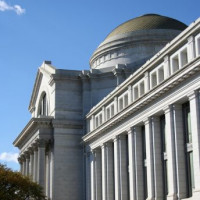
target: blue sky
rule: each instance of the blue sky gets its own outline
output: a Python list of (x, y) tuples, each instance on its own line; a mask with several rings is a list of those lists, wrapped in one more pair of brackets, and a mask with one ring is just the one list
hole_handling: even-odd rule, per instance
[(1, 113), (0, 118), (1, 127), (0, 132), (0, 162), (5, 163), (10, 167), (17, 170), (18, 166), (16, 159), (18, 155), (18, 149), (13, 147), (12, 143), (31, 117), (28, 111), (28, 107), (36, 75), (37, 70), (44, 60), (51, 60), (54, 66), (58, 68), (69, 69), (89, 69), (89, 59), (95, 49), (103, 40), (110, 31), (123, 22), (138, 16), (149, 13), (155, 13), (171, 17), (180, 20), (188, 25), (198, 18), (200, 15), (199, 9), (200, 5), (200, 0), (169, 0), (165, 1), (157, 0), (125, 0), (121, 1), (115, 0), (103, 0), (99, 1), (91, 0), (82, 0), (74, 1), (60, 0), (56, 1), (48, 0), (0, 0), (0, 35), (1, 39), (0, 46), (0, 64), (1, 74), (0, 83), (1, 87), (0, 100), (1, 105), (0, 110)]

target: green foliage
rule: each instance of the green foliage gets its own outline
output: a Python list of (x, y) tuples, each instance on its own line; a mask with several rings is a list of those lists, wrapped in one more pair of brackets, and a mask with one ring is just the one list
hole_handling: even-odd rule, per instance
[(48, 199), (44, 196), (42, 188), (36, 183), (33, 182), (27, 177), (22, 176), (21, 173), (17, 172), (13, 172), (12, 170), (8, 168), (4, 165), (0, 164), (0, 200), (46, 200)]

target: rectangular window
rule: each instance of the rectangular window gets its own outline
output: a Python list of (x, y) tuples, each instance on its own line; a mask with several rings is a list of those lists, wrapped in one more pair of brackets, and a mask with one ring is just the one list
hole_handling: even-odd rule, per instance
[(140, 96), (141, 96), (145, 93), (144, 82), (143, 80), (140, 84)]
[(119, 110), (120, 112), (123, 108), (123, 98), (120, 98), (119, 101)]
[(106, 114), (107, 116), (107, 120), (110, 119), (110, 108), (107, 108), (106, 111), (107, 111)]
[(168, 199), (167, 198), (168, 192), (168, 174), (167, 163), (167, 159), (165, 155), (167, 155), (166, 152), (167, 152), (166, 137), (166, 128), (165, 115), (162, 115), (160, 118), (160, 129), (161, 137), (162, 153), (162, 161), (163, 177), (163, 192), (164, 196), (163, 194), (164, 200)]
[(158, 83), (161, 83), (164, 79), (164, 67), (160, 67), (158, 70)]
[(172, 64), (171, 62), (172, 66), (172, 73), (174, 73), (179, 70), (179, 62), (178, 55), (174, 56), (172, 59)]
[(184, 126), (184, 130), (185, 142), (185, 146), (187, 146), (186, 151), (186, 166), (187, 186), (187, 190), (188, 196), (186, 197), (190, 197), (192, 196), (193, 188), (195, 187), (194, 182), (194, 176), (193, 159), (193, 151), (191, 147), (192, 141), (191, 123), (190, 106), (189, 102), (188, 102), (182, 105), (183, 116)]
[(151, 88), (155, 87), (157, 84), (157, 77), (156, 70), (155, 72), (151, 74)]
[(196, 53), (198, 57), (200, 54), (200, 36), (196, 38)]
[(188, 63), (188, 59), (187, 48), (185, 49), (180, 52), (180, 56), (181, 66), (182, 67)]
[(138, 90), (138, 86), (134, 87), (134, 100), (138, 99), (139, 97), (139, 96), (138, 92), (139, 94)]
[(114, 116), (114, 105), (111, 105), (111, 117)]
[(128, 95), (127, 93), (124, 97), (124, 107), (127, 107), (128, 105)]

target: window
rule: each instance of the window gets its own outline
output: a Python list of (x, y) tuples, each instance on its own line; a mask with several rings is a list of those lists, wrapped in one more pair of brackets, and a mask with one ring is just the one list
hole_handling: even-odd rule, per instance
[(106, 107), (106, 120), (109, 120), (113, 115), (114, 117), (114, 103), (111, 104)]
[(47, 116), (48, 114), (47, 100), (46, 93), (43, 93), (43, 94), (40, 101), (39, 106), (39, 110), (38, 115), (41, 116)]
[(165, 115), (162, 115), (160, 118), (160, 129), (161, 137), (162, 153), (162, 160), (163, 166), (162, 164), (163, 174), (163, 192), (164, 196), (163, 194), (164, 200), (168, 199), (167, 198), (168, 192), (168, 170), (167, 165), (168, 167), (167, 155), (166, 157), (167, 153), (167, 145), (166, 141), (167, 143), (166, 136), (166, 130)]
[(172, 60), (171, 65), (172, 63), (172, 73), (174, 73), (179, 70), (179, 62), (178, 55), (177, 55), (173, 57)]
[(192, 140), (191, 123), (190, 107), (189, 102), (188, 102), (182, 105), (183, 116), (184, 124), (185, 146), (186, 144), (186, 166), (187, 174), (186, 172), (187, 180), (187, 189), (188, 197), (190, 197), (192, 196), (192, 192), (194, 187), (194, 175), (193, 158)]
[(180, 55), (181, 67), (182, 67), (188, 63), (188, 59), (187, 48), (183, 49), (180, 53)]
[(199, 56), (200, 54), (200, 34), (198, 35), (197, 35), (195, 39), (196, 41), (195, 40), (196, 44), (196, 55)]
[(129, 103), (128, 100), (128, 92), (125, 92), (125, 93), (121, 95), (118, 99), (119, 100), (118, 104), (119, 110), (120, 111), (126, 107), (127, 107)]
[(134, 100), (137, 100), (139, 98), (139, 94), (138, 87), (137, 85), (135, 88), (134, 86)]
[(164, 79), (164, 66), (162, 65), (160, 65), (154, 69), (150, 74), (150, 78), (151, 88), (153, 88), (163, 81)]

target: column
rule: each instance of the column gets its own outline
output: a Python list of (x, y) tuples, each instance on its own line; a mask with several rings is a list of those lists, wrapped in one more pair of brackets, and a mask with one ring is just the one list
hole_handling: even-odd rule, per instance
[(20, 171), (19, 169), (20, 173), (22, 173), (23, 169), (23, 165), (22, 158), (20, 157), (18, 157), (18, 161), (20, 165)]
[(37, 171), (38, 161), (38, 147), (36, 143), (32, 145), (34, 152), (33, 156), (34, 156), (33, 172), (33, 181), (36, 182), (37, 182), (37, 175), (38, 169)]
[(104, 143), (101, 147), (102, 164), (102, 200), (107, 200), (107, 157), (106, 150), (106, 146)]
[(200, 92), (198, 91), (194, 91), (193, 93), (189, 95), (190, 110), (192, 123), (191, 130), (192, 128), (192, 138), (193, 154), (193, 158), (194, 176), (194, 182), (195, 188), (194, 193), (193, 193), (196, 198), (196, 199), (200, 199)]
[(134, 138), (135, 154), (135, 171), (136, 195), (136, 199), (139, 200), (141, 199), (142, 200), (144, 199), (144, 166), (143, 145), (145, 145), (142, 141), (142, 134), (145, 134), (141, 132), (143, 131), (142, 130), (140, 126), (135, 126), (133, 129), (134, 134)]
[(165, 115), (166, 127), (166, 131), (167, 149), (168, 169), (168, 183), (169, 181), (168, 188), (168, 195), (167, 200), (176, 200), (177, 198), (177, 193), (176, 176), (175, 157), (175, 141), (173, 130), (173, 112), (172, 107), (171, 105), (164, 109)]
[(29, 168), (30, 156), (28, 152), (26, 152), (25, 155), (25, 161), (26, 165), (25, 163), (26, 167), (25, 174), (27, 176), (29, 176)]
[(158, 200), (163, 200), (163, 186), (164, 188), (163, 181), (163, 170), (162, 165), (163, 167), (162, 158), (162, 154), (161, 141), (160, 124), (160, 118), (155, 116), (151, 118), (152, 130), (153, 147), (154, 169), (154, 175), (155, 193), (155, 199)]
[(113, 141), (114, 141), (114, 169), (115, 185), (115, 200), (120, 200), (121, 193), (120, 186), (120, 181), (119, 166), (119, 141), (118, 136), (116, 136)]
[(94, 163), (95, 167), (94, 165), (95, 169), (94, 171), (95, 173), (95, 200), (102, 200), (102, 177), (101, 162), (101, 153), (100, 149), (95, 149), (94, 152)]
[(135, 200), (136, 198), (136, 183), (135, 166), (135, 142), (133, 129), (130, 129), (126, 132), (128, 132), (128, 150), (129, 160), (129, 164), (128, 169), (129, 167), (129, 183), (130, 199), (131, 199)]
[(154, 159), (153, 154), (153, 140), (152, 135), (151, 122), (149, 118), (144, 121), (145, 125), (145, 129), (146, 145), (146, 154), (147, 172), (147, 180), (148, 196), (148, 200), (152, 200), (155, 196), (155, 192), (154, 175), (154, 168), (153, 164)]
[(29, 171), (29, 175), (33, 181), (33, 173), (34, 159), (34, 153), (33, 148), (30, 147), (29, 150), (30, 160)]
[(128, 155), (127, 148), (128, 144), (127, 143), (127, 139), (126, 135), (120, 135), (119, 138), (119, 165), (120, 183), (120, 188), (121, 200), (128, 200), (129, 198), (129, 194), (128, 173)]
[(38, 184), (40, 184), (45, 190), (45, 151), (46, 141), (42, 139), (41, 138), (38, 142), (38, 161), (37, 170), (38, 168), (37, 172), (38, 170), (37, 176), (37, 180)]
[(174, 104), (173, 107), (173, 123), (174, 133), (175, 139), (174, 137), (175, 147), (175, 160), (176, 164), (177, 188), (177, 195), (178, 199), (182, 199), (187, 197), (187, 184), (186, 171), (185, 148), (185, 144), (184, 140), (185, 140), (183, 132), (183, 124), (182, 109), (182, 105), (178, 104)]
[(114, 200), (114, 153), (113, 144), (112, 142), (108, 142), (107, 144), (106, 142), (106, 150), (107, 166), (107, 200)]
[(22, 166), (23, 170), (22, 173), (25, 177), (26, 171), (26, 159), (24, 155), (22, 157), (22, 162), (23, 168)]
[(90, 163), (91, 177), (91, 200), (96, 200), (96, 194), (95, 179), (95, 166), (94, 161), (95, 163), (94, 158), (94, 151), (91, 151), (90, 156)]

